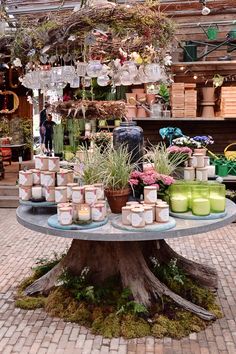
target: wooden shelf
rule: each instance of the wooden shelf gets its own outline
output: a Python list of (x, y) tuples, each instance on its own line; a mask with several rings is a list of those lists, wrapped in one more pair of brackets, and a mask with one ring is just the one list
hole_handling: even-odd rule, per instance
[(172, 63), (172, 66), (181, 66), (179, 67), (186, 66), (193, 66), (195, 65), (200, 66), (215, 65), (219, 66), (232, 65), (236, 65), (236, 60), (229, 60), (227, 61), (202, 61), (184, 62), (176, 62)]
[(214, 118), (204, 117), (188, 118), (152, 118), (148, 117), (146, 118), (133, 118), (134, 121), (159, 121), (157, 122), (164, 121), (215, 121), (213, 122), (218, 121), (233, 120), (235, 119), (236, 121), (236, 117), (234, 118), (212, 117)]

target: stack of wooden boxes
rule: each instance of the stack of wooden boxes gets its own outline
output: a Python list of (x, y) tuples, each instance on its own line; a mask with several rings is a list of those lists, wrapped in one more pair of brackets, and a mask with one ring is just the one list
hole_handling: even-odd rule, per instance
[(236, 118), (236, 87), (222, 87), (221, 90), (221, 116), (227, 118)]
[(196, 118), (197, 110), (197, 97), (196, 84), (180, 83), (173, 83), (171, 89), (171, 97), (172, 117), (175, 118)]

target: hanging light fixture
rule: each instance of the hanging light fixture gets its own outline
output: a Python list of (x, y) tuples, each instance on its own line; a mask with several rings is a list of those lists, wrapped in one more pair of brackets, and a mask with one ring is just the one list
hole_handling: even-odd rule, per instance
[(202, 15), (206, 16), (206, 15), (210, 14), (211, 10), (206, 6), (207, 2), (207, 0), (200, 0), (198, 1), (202, 4), (203, 8), (202, 6), (202, 13), (201, 11)]

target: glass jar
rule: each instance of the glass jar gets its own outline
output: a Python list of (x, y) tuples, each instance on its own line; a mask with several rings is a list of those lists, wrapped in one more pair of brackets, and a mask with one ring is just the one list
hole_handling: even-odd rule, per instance
[(211, 212), (213, 213), (217, 213), (224, 212), (225, 210), (226, 204), (226, 200), (225, 196), (226, 188), (224, 184), (214, 183), (209, 186), (210, 192), (210, 200)]
[(89, 62), (89, 63), (87, 67), (87, 75), (90, 77), (95, 78), (99, 76), (101, 72), (102, 68), (102, 65), (100, 61), (98, 60), (92, 60), (90, 61)]
[(190, 189), (189, 185), (185, 184), (174, 184), (170, 186), (170, 203), (171, 211), (177, 213), (183, 213), (188, 211), (189, 201), (190, 193)]
[(88, 64), (84, 62), (77, 62), (77, 67), (76, 72), (79, 77), (84, 77), (86, 76), (87, 66)]
[(131, 223), (133, 227), (137, 228), (141, 228), (145, 226), (144, 210), (141, 206), (140, 208), (133, 208), (131, 211)]
[(161, 69), (159, 64), (157, 63), (150, 63), (152, 64), (147, 64), (144, 69), (144, 71), (146, 75), (151, 82), (159, 81), (161, 78)]
[(209, 186), (200, 185), (198, 186), (194, 186), (191, 188), (192, 194), (192, 212), (194, 215), (201, 216), (205, 216), (209, 215), (211, 210), (210, 207), (209, 188)]
[(97, 80), (97, 84), (102, 87), (107, 86), (109, 84), (110, 80), (109, 76), (107, 75), (102, 75), (98, 77)]
[(137, 67), (135, 63), (131, 61), (125, 61), (122, 67), (122, 71), (128, 71), (131, 78), (134, 79), (138, 73), (138, 71)]
[(137, 123), (135, 122), (129, 122), (125, 121), (127, 122), (121, 122), (120, 126), (113, 129), (113, 144), (115, 149), (119, 148), (122, 144), (123, 145), (127, 146), (128, 150), (131, 155), (131, 159), (132, 163), (134, 163), (141, 160), (143, 153), (144, 138), (143, 137), (143, 129), (135, 124)]

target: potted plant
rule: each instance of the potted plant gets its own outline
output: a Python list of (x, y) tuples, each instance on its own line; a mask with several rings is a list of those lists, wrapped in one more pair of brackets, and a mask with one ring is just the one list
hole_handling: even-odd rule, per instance
[(198, 142), (199, 143), (199, 147), (194, 149), (194, 153), (201, 153), (205, 155), (206, 155), (208, 145), (212, 145), (214, 142), (212, 136), (207, 135), (209, 136), (197, 136), (193, 137), (194, 141)]
[(128, 200), (130, 192), (129, 181), (131, 171), (134, 169), (135, 165), (131, 161), (131, 156), (125, 146), (121, 146), (115, 150), (112, 146), (106, 150), (103, 155), (103, 160), (101, 165), (102, 175), (102, 181), (104, 185), (105, 189), (105, 193), (112, 212), (115, 213), (121, 213), (122, 207), (125, 206)]
[(101, 168), (103, 160), (103, 156), (99, 147), (95, 146), (93, 150), (89, 150), (85, 147), (81, 146), (77, 152), (76, 156), (77, 158), (75, 169), (76, 171), (79, 175), (83, 181), (83, 183), (87, 185), (101, 182), (101, 172), (102, 168)]
[(97, 147), (100, 147), (101, 153), (111, 144), (112, 140), (112, 133), (110, 133), (106, 131), (102, 130), (102, 131), (96, 133), (92, 135), (92, 140)]

